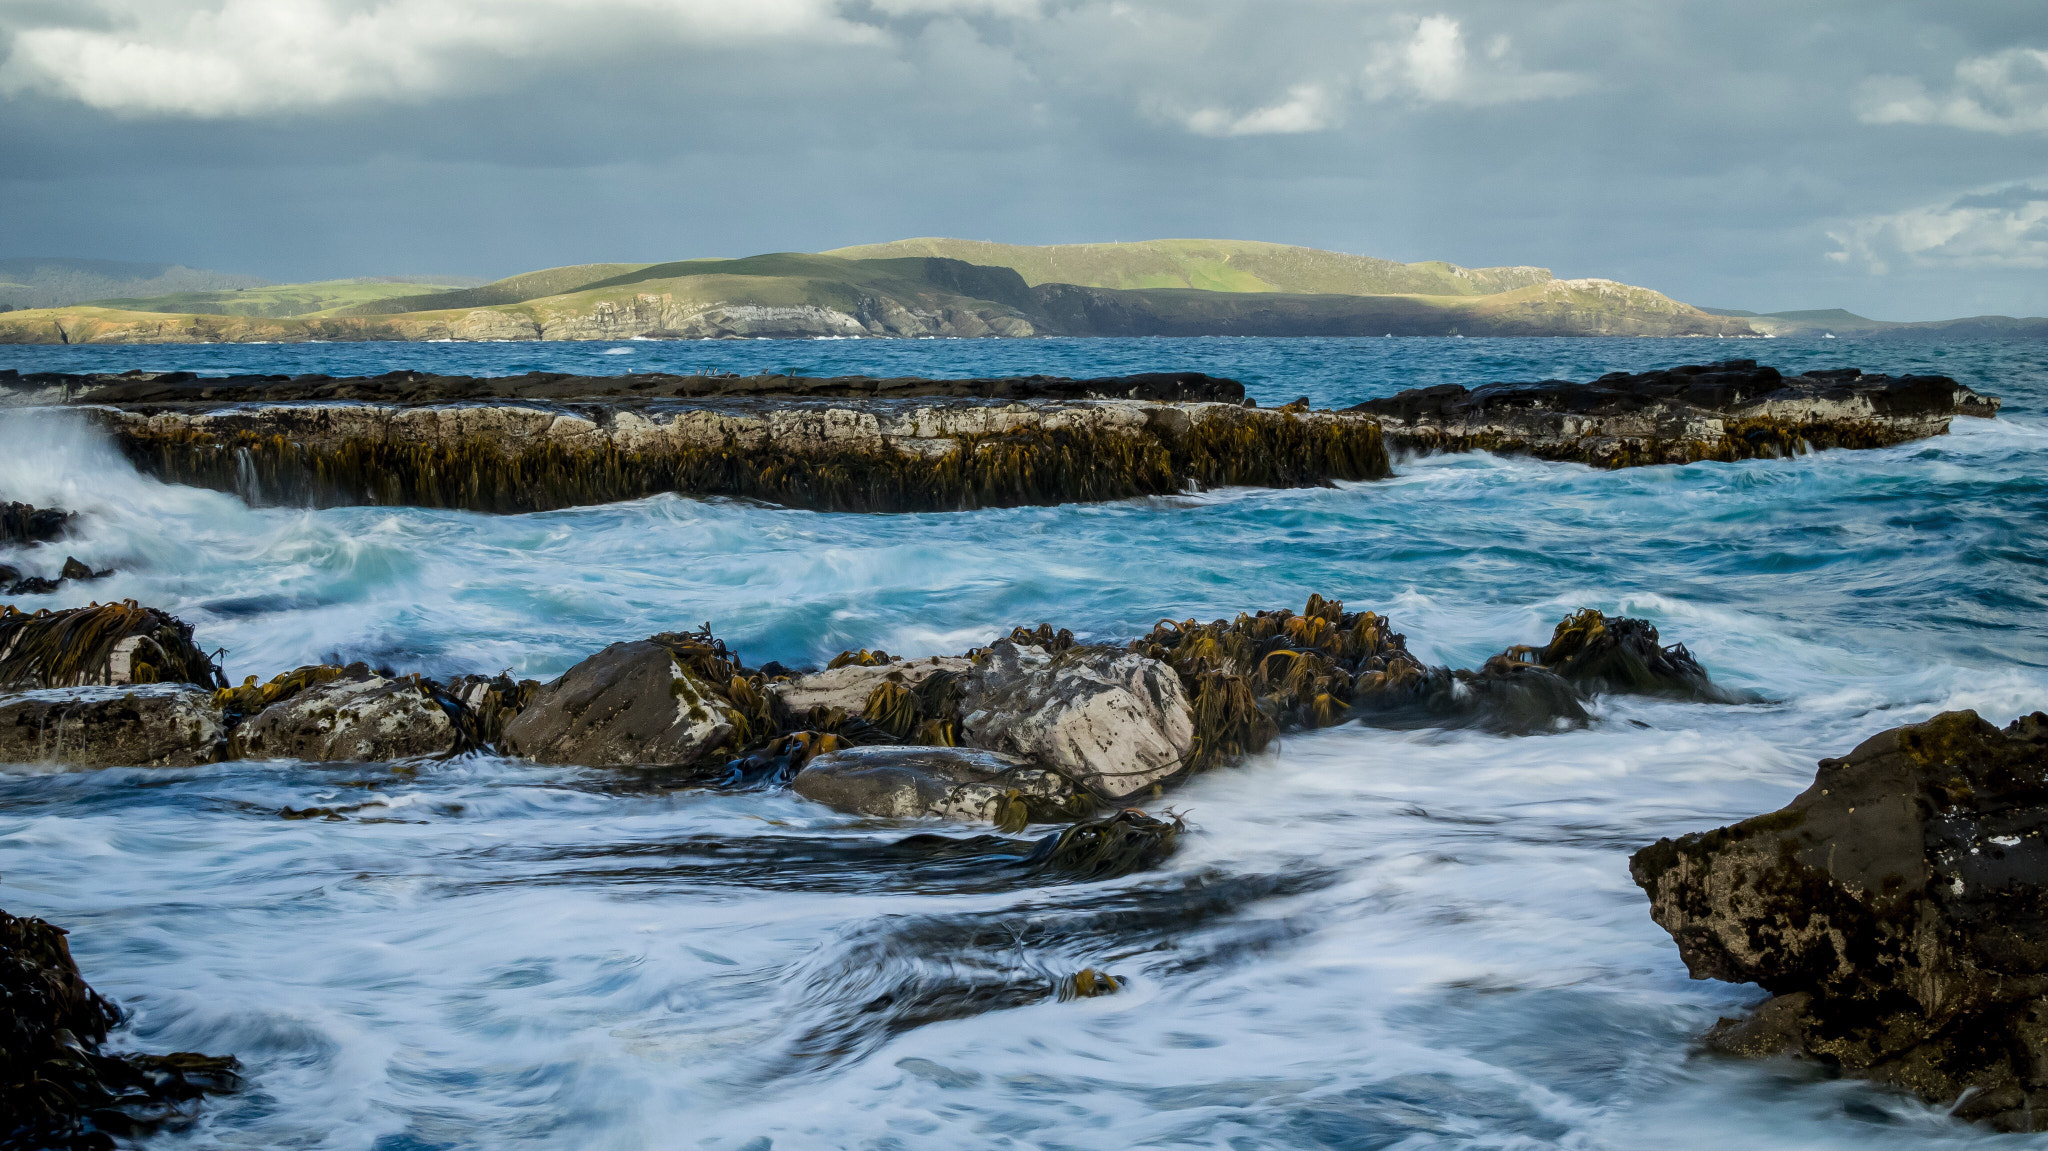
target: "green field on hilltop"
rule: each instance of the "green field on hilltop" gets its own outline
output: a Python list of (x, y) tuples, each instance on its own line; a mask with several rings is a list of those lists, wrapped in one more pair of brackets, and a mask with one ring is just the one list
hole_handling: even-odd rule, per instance
[(1413, 264), (1309, 248), (1253, 241), (1187, 239), (1031, 246), (942, 238), (920, 238), (837, 249), (825, 254), (860, 259), (919, 256), (936, 256), (1016, 270), (1029, 284), (1064, 283), (1111, 289), (1160, 289), (1187, 288), (1231, 293), (1272, 292), (1304, 294), (1465, 296), (1495, 294), (1552, 280), (1548, 269), (1528, 267), (1469, 269), (1438, 260)]
[(279, 318), (333, 314), (343, 309), (373, 306), (390, 299), (446, 290), (453, 286), (363, 279), (345, 279), (222, 290), (185, 292), (138, 298), (112, 298), (93, 301), (90, 306), (134, 312)]

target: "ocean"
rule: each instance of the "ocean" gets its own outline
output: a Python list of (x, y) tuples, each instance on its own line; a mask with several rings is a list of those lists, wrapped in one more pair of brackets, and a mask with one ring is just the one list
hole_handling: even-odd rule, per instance
[[(956, 376), (1198, 370), (1242, 379), (1259, 402), (1339, 406), (1425, 384), (1568, 378), (1745, 356), (1780, 368), (1942, 373), (2006, 400), (1997, 421), (1959, 419), (1948, 437), (1882, 450), (1610, 472), (1481, 454), (1398, 460), (1393, 479), (1289, 491), (1234, 489), (1106, 504), (903, 515), (826, 514), (674, 496), (515, 517), (405, 508), (271, 509), (142, 477), (73, 413), (0, 412), (0, 497), (82, 512), (74, 539), (1, 559), (44, 575), (69, 553), (116, 576), (21, 602), (26, 607), (133, 598), (186, 619), (234, 680), (339, 657), (439, 675), (481, 670), (547, 679), (609, 642), (708, 623), (751, 663), (819, 664), (846, 647), (948, 654), (1042, 621), (1094, 640), (1128, 640), (1164, 617), (1209, 619), (1326, 596), (1389, 615), (1424, 661), (1470, 667), (1584, 606), (1647, 618), (1751, 704), (1603, 698), (1588, 730), (1528, 736), (1343, 727), (1302, 734), (1148, 804), (1184, 815), (1192, 831), (1167, 867), (1104, 883), (1041, 885), (1008, 876), (912, 869), (879, 848), (929, 826), (838, 815), (789, 795), (664, 789), (639, 776), (474, 756), (417, 768), (233, 763), (192, 770), (0, 771), (0, 908), (65, 925), (86, 978), (133, 1013), (122, 1044), (239, 1055), (249, 1084), (148, 1146), (365, 1149), (832, 1148), (1820, 1148), (2048, 1146), (2048, 1137), (1991, 1135), (1886, 1089), (1789, 1062), (1743, 1062), (1703, 1052), (1698, 1034), (1764, 997), (1759, 988), (1691, 980), (1626, 869), (1636, 847), (1779, 807), (1810, 782), (1815, 762), (1884, 729), (1966, 707), (2001, 725), (2048, 702), (2048, 343), (1593, 339), (1150, 339), (0, 347), (0, 369), (354, 374), (683, 371)], [(1063, 1003), (1044, 991), (1085, 966), (1123, 978), (1119, 995)], [(360, 806), (341, 821), (283, 820), (281, 808)]]

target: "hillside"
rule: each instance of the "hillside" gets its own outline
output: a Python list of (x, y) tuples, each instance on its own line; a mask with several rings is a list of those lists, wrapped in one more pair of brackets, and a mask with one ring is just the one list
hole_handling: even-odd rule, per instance
[[(482, 339), (533, 340), (656, 338), (1250, 335), (1749, 335), (1743, 321), (1710, 316), (1645, 289), (1596, 280), (1552, 281), (1483, 296), (1372, 296), (1213, 292), (1191, 289), (1114, 290), (1062, 284), (1027, 285), (1015, 271), (935, 258), (849, 260), (823, 255), (779, 254), (736, 260), (709, 260), (641, 266), (558, 293), (508, 304), (430, 308), (398, 313), (376, 312), (374, 304), (291, 318), (151, 313), (109, 308), (48, 309), (0, 315), (0, 343)], [(415, 300), (470, 297), (466, 291)]]
[(94, 307), (139, 312), (201, 314), (276, 318), (324, 314), (341, 309), (367, 305), (377, 307), (394, 298), (417, 296), (424, 289), (437, 292), (452, 290), (456, 285), (380, 279), (348, 279), (340, 280), (274, 285), (229, 290), (184, 292), (150, 297), (96, 299), (88, 302)]
[(80, 259), (24, 257), (0, 259), (0, 303), (15, 308), (51, 308), (111, 297), (141, 297), (190, 292), (208, 292), (265, 286), (270, 282), (258, 277), (201, 270), (172, 264)]
[(1412, 264), (1330, 251), (1254, 241), (1186, 239), (1114, 243), (1026, 246), (943, 238), (922, 238), (836, 249), (825, 254), (856, 259), (931, 255), (1017, 271), (1031, 287), (1053, 282), (1112, 289), (1197, 289), (1205, 291), (1314, 294), (1470, 296), (1510, 291), (1553, 279), (1548, 269), (1529, 267), (1468, 269), (1438, 260)]
[(1762, 334), (1780, 337), (1807, 337), (1864, 338), (1886, 340), (1967, 339), (2012, 339), (2048, 337), (2048, 317), (2018, 318), (1999, 315), (1986, 315), (1938, 321), (1901, 322), (1873, 320), (1842, 309), (1797, 310), (1766, 313), (1711, 308), (1703, 310), (1711, 314), (1740, 318)]

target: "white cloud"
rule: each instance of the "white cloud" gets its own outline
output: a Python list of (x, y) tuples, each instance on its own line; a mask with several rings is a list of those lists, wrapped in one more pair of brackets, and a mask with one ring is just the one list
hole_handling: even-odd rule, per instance
[(1897, 261), (1916, 266), (1999, 269), (2048, 269), (2048, 179), (1998, 185), (1970, 192), (1947, 202), (1854, 221), (1828, 234), (1840, 247), (1828, 257), (1838, 262), (1863, 266), (1875, 274), (1885, 274)]
[(1989, 55), (1965, 59), (1956, 66), (1954, 88), (1945, 95), (1932, 95), (1920, 81), (1901, 77), (1878, 77), (1865, 84), (1859, 118), (1871, 124), (1937, 124), (2002, 134), (2048, 132), (2048, 49), (2017, 47)]
[(1382, 99), (1404, 97), (1422, 102), (1479, 105), (1511, 103), (1569, 95), (1587, 87), (1584, 76), (1558, 71), (1523, 72), (1510, 61), (1511, 43), (1505, 36), (1493, 36), (1483, 53), (1484, 61), (1476, 65), (1467, 47), (1460, 22), (1442, 14), (1420, 18), (1412, 34), (1396, 42), (1378, 47), (1364, 72), (1364, 89), (1369, 96)]
[(1285, 101), (1241, 114), (1234, 114), (1220, 108), (1203, 108), (1187, 115), (1183, 119), (1188, 130), (1204, 136), (1229, 137), (1277, 134), (1295, 134), (1320, 131), (1330, 126), (1336, 109), (1335, 102), (1324, 88), (1310, 83), (1293, 87)]
[(545, 0), (76, 0), (63, 23), (15, 23), (12, 52), (0, 70), (0, 91), (45, 91), (115, 112), (220, 117), (325, 106), (357, 99), (403, 99), (458, 87), (471, 66), (585, 52), (598, 53), (648, 37), (678, 44), (800, 38), (846, 41), (875, 38), (874, 30), (842, 20), (831, 0), (583, 0), (571, 4)]

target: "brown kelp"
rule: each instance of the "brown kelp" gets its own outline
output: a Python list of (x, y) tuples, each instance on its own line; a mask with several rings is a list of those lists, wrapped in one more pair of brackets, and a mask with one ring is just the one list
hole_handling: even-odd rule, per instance
[(192, 642), (192, 627), (164, 613), (132, 601), (56, 611), (23, 612), (9, 605), (0, 605), (0, 686), (43, 688), (109, 684), (190, 683), (209, 688), (226, 685), (216, 664)]
[(111, 1151), (114, 1137), (141, 1134), (176, 1114), (178, 1107), (204, 1094), (232, 1091), (238, 1086), (236, 1059), (184, 1053), (166, 1055), (104, 1054), (100, 1049), (121, 1013), (85, 983), (69, 951), (65, 931), (42, 920), (0, 913), (0, 1147)]
[(1188, 487), (1239, 484), (1297, 486), (1385, 477), (1392, 470), (1376, 423), (1368, 419), (1312, 420), (1296, 413), (1213, 405), (1202, 419), (1111, 429), (1043, 423), (1002, 432), (933, 439), (929, 450), (906, 450), (881, 439), (842, 446), (671, 442), (641, 447), (548, 441), (516, 445), (479, 435), (450, 441), (352, 436), (317, 442), (222, 424), (110, 424), (123, 450), (139, 468), (163, 480), (241, 493), (253, 502), (306, 506), (409, 505), (514, 513), (636, 499), (659, 493), (739, 497), (816, 510), (872, 512), (934, 511), (1100, 501), (1176, 493)]

